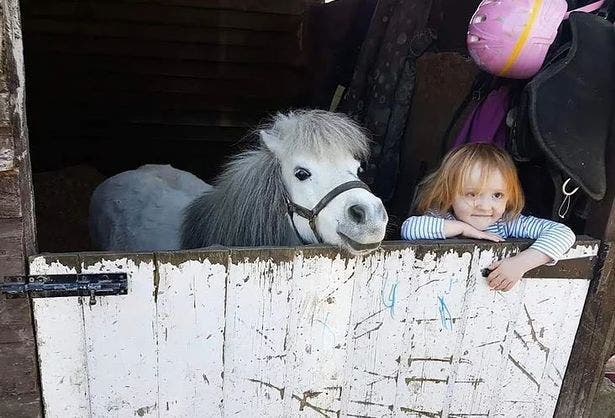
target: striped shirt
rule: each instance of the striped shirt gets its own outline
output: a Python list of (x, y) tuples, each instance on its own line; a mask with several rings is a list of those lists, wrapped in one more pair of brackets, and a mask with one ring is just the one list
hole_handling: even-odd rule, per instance
[[(509, 221), (500, 220), (483, 231), (497, 235), (504, 239), (511, 238), (523, 238), (536, 240), (530, 247), (545, 254), (553, 260), (548, 265), (556, 263), (566, 251), (570, 249), (576, 240), (576, 236), (570, 228), (563, 224), (550, 220), (529, 216), (520, 215), (517, 219)], [(430, 239), (445, 239), (444, 230), (444, 220), (457, 220), (452, 214), (440, 215), (430, 213), (423, 216), (412, 216), (405, 220), (401, 228), (401, 237), (405, 240)]]

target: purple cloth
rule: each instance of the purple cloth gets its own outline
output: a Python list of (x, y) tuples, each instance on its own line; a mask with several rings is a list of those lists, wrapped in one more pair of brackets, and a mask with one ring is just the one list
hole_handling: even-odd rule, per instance
[(490, 92), (484, 101), (475, 106), (467, 118), (462, 128), (457, 135), (452, 147), (455, 148), (467, 143), (490, 143), (504, 149), (507, 138), (507, 132), (506, 119), (510, 101), (510, 92), (508, 86), (503, 86)]

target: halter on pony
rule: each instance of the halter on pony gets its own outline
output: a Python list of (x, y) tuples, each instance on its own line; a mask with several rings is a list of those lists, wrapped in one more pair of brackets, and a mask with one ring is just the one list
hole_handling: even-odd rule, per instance
[[(295, 203), (294, 204), (286, 192), (284, 197), (286, 201), (288, 213), (290, 217), (292, 225), (298, 237), (303, 244), (308, 244), (301, 236), (298, 231), (294, 222), (293, 215), (295, 213), (308, 220), (310, 226), (319, 244), (322, 243), (322, 238), (317, 229), (316, 224), (316, 218), (323, 208), (336, 197), (344, 192), (352, 189), (359, 188), (371, 191), (367, 184), (359, 180), (349, 181), (337, 186), (325, 195), (311, 210)], [(364, 245), (365, 248), (362, 248), (363, 244), (355, 243), (356, 249), (368, 249), (373, 247), (371, 245)]]

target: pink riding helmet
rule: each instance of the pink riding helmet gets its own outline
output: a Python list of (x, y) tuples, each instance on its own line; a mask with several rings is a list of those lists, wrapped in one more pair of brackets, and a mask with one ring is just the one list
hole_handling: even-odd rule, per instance
[[(566, 0), (482, 0), (470, 21), (467, 37), (468, 51), (479, 67), (495, 75), (508, 78), (525, 79), (534, 76), (541, 67), (550, 46), (556, 37), (558, 28), (561, 22), (568, 17)], [(593, 11), (602, 6), (605, 0), (601, 0), (573, 11)]]

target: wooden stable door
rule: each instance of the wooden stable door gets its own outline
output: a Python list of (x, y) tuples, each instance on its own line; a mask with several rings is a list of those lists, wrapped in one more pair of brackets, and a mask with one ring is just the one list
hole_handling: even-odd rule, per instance
[(128, 295), (97, 297), (94, 305), (88, 297), (34, 298), (34, 314), (46, 417), (88, 417), (331, 416), (549, 416), (553, 414), (584, 303), (598, 247), (597, 240), (579, 241), (557, 266), (538, 269), (509, 293), (490, 291), (481, 271), (496, 258), (519, 250), (518, 244), (389, 244), (368, 257), (346, 258), (330, 247), (201, 251), (147, 254), (88, 254), (35, 256), (30, 261), (31, 274), (125, 272), (128, 276)]

